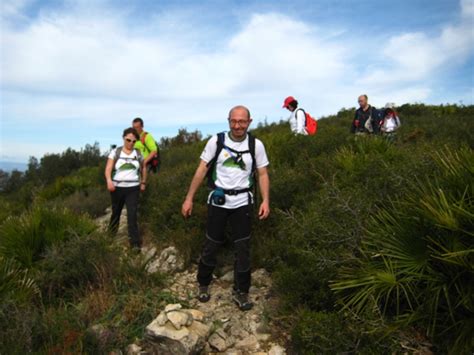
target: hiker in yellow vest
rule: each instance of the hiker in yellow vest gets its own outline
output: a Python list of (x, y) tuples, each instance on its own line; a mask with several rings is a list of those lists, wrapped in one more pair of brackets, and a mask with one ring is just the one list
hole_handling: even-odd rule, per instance
[(135, 144), (134, 148), (140, 150), (144, 158), (144, 164), (149, 168), (152, 161), (154, 157), (158, 156), (158, 148), (155, 141), (154, 137), (149, 133), (143, 130), (144, 124), (141, 118), (137, 117), (132, 121), (132, 125), (134, 129), (139, 133), (140, 138)]

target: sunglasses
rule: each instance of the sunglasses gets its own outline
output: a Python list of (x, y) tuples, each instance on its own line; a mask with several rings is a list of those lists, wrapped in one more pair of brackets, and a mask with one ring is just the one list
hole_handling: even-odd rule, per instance
[(128, 139), (130, 138), (125, 138), (125, 140), (129, 143), (136, 143), (136, 140)]

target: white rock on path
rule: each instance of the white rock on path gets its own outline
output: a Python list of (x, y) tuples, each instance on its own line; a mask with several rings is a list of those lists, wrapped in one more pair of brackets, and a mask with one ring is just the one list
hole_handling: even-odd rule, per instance
[(213, 348), (220, 352), (222, 352), (226, 350), (227, 348), (226, 340), (220, 336), (221, 335), (216, 332), (209, 337), (208, 342), (211, 346)]
[(182, 309), (182, 305), (178, 303), (179, 304), (169, 304), (166, 306), (165, 307), (164, 312), (167, 313), (173, 311)]
[(160, 326), (154, 319), (146, 328), (146, 332), (149, 336), (158, 338), (165, 337), (174, 340), (181, 340), (189, 335), (189, 330), (185, 327), (178, 330), (170, 323), (166, 323), (164, 326)]
[(166, 314), (166, 315), (168, 319), (178, 331), (179, 330), (184, 326), (186, 325), (190, 325), (191, 324), (187, 322), (191, 321), (192, 324), (192, 319), (190, 315), (187, 313), (179, 311), (171, 311)]
[(160, 345), (160, 351), (164, 351), (163, 348), (168, 349), (165, 351), (178, 351), (175, 349), (184, 349), (186, 354), (200, 352), (204, 347), (210, 332), (210, 326), (194, 319), (192, 314), (196, 314), (196, 318), (204, 319), (204, 314), (198, 310), (190, 309), (183, 310), (181, 304), (168, 304), (165, 308), (146, 328), (146, 334), (151, 342), (155, 345)]
[(131, 344), (127, 347), (126, 354), (129, 355), (139, 355), (141, 353), (142, 349), (141, 347), (136, 344)]
[(182, 269), (184, 265), (184, 261), (179, 255), (178, 250), (174, 246), (170, 246), (161, 251), (158, 257), (154, 258), (153, 257), (149, 260), (146, 268), (148, 273), (154, 273), (159, 271), (166, 273), (174, 273)]
[(238, 349), (249, 351), (256, 350), (258, 349), (259, 345), (257, 338), (254, 335), (250, 335), (250, 336), (239, 341), (234, 345)]
[(182, 309), (182, 311), (187, 313), (191, 315), (193, 320), (200, 321), (201, 323), (204, 319), (204, 313), (198, 310), (194, 309)]
[(272, 346), (268, 353), (268, 355), (286, 355), (286, 352), (284, 348), (276, 344)]

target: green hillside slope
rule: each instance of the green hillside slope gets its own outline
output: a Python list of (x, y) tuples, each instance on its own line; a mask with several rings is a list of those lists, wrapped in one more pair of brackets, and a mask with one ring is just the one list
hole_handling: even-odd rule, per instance
[[(428, 106), (420, 104), (399, 107), (402, 124), (396, 141), (392, 144), (380, 137), (355, 137), (348, 133), (354, 110), (341, 110), (338, 114), (320, 120), (318, 135), (310, 137), (292, 135), (286, 123), (262, 125), (252, 132), (265, 143), (270, 162), (271, 196), (271, 218), (254, 222), (252, 265), (270, 270), (280, 302), (273, 316), (282, 333), (291, 333), (291, 347), (296, 354), (308, 354), (352, 352), (372, 354), (402, 352), (432, 346), (433, 352), (460, 354), (472, 352), (474, 327), (474, 241), (474, 106)], [(83, 155), (73, 152), (32, 162), (25, 175), (5, 180), (0, 198), (3, 208), (0, 215), (0, 353), (45, 352), (97, 352), (124, 347), (141, 334), (159, 306), (172, 301), (174, 296), (163, 292), (165, 275), (149, 276), (134, 258), (93, 227), (90, 219), (101, 215), (110, 202), (102, 178), (105, 159), (89, 148)], [(192, 217), (185, 221), (179, 211), (205, 142), (196, 133), (188, 134), (184, 129), (177, 138), (163, 141), (161, 173), (152, 176), (141, 200), (139, 221), (146, 241), (161, 246), (176, 245), (188, 264), (196, 262), (204, 238), (207, 188), (202, 186), (196, 197)], [(114, 330), (104, 349), (89, 338), (88, 328), (97, 323), (105, 324)], [(232, 265), (232, 252), (228, 244), (219, 265)]]

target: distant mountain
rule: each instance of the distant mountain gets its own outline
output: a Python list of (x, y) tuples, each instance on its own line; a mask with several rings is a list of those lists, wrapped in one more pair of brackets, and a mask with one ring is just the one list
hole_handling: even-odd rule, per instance
[(14, 171), (12, 170), (26, 171), (27, 167), (27, 164), (25, 163), (14, 162), (4, 161), (0, 161), (0, 169), (4, 171), (9, 172)]

